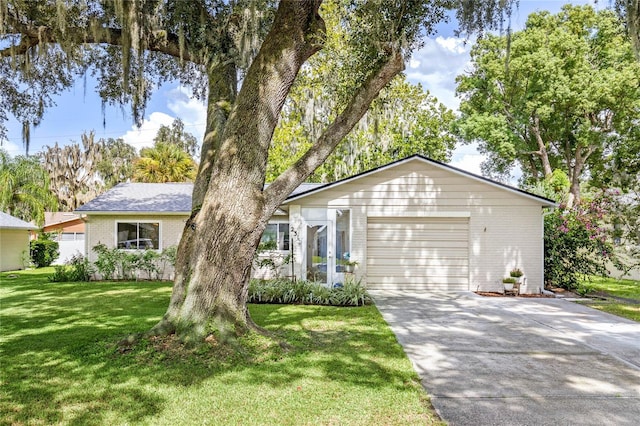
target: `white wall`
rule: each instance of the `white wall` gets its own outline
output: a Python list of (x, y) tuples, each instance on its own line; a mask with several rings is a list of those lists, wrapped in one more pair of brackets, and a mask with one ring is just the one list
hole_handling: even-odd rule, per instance
[(0, 271), (7, 271), (23, 269), (25, 265), (23, 265), (23, 259), (24, 255), (29, 260), (29, 231), (25, 230), (2, 229), (0, 232)]
[(413, 160), (333, 187), (329, 189), (291, 202), (291, 212), (301, 208), (350, 208), (352, 213), (352, 258), (360, 263), (355, 273), (366, 280), (367, 216), (390, 217), (419, 217), (424, 216), (469, 213), (469, 258), (470, 290), (496, 290), (502, 288), (501, 278), (508, 276), (510, 270), (517, 267), (523, 270), (527, 278), (528, 292), (537, 293), (543, 285), (543, 245), (542, 204), (535, 199), (417, 160)]

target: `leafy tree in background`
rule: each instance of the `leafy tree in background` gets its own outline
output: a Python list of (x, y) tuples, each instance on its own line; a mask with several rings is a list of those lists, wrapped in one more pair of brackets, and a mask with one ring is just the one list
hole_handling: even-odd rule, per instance
[(95, 140), (93, 132), (81, 134), (81, 143), (73, 143), (59, 147), (57, 142), (53, 147), (47, 146), (41, 155), (43, 166), (49, 175), (51, 183), (51, 190), (57, 197), (61, 211), (72, 211), (91, 200), (104, 191), (104, 186), (98, 172), (98, 166), (103, 160), (103, 145)]
[(105, 140), (101, 138), (100, 142), (102, 146), (102, 158), (97, 165), (97, 171), (103, 183), (104, 190), (107, 190), (119, 183), (129, 181), (133, 175), (133, 165), (138, 157), (136, 150), (134, 147), (126, 143), (120, 138), (116, 139), (110, 138)]
[(198, 154), (199, 146), (197, 139), (191, 133), (184, 131), (184, 124), (180, 118), (176, 118), (170, 126), (161, 125), (154, 140), (155, 143), (161, 142), (174, 144), (179, 147), (184, 151), (186, 151), (191, 157), (195, 157)]
[[(449, 8), (455, 8), (463, 30), (471, 32), (501, 20), (501, 14), (512, 2), (500, 0), (479, 0), (474, 2), (398, 0), (384, 2), (337, 0), (327, 6), (346, 10), (341, 21), (346, 40), (332, 81), (318, 81), (336, 88), (330, 122), (320, 128), (309, 149), (265, 189), (267, 162), (273, 134), (285, 102), (302, 67), (306, 67), (308, 59), (323, 48), (327, 36), (321, 0), (281, 0), (277, 5), (257, 0), (162, 1), (156, 0), (88, 2), (0, 0), (0, 28), (9, 47), (0, 50), (0, 73), (15, 87), (25, 86), (27, 98), (22, 99), (10, 90), (0, 92), (2, 110), (18, 116), (23, 123), (35, 122), (54, 95), (70, 85), (76, 77), (88, 71), (96, 74), (103, 102), (130, 103), (134, 120), (139, 123), (154, 85), (174, 79), (193, 89), (207, 103), (207, 119), (198, 172), (194, 185), (192, 215), (186, 223), (178, 251), (172, 297), (166, 313), (150, 334), (176, 333), (182, 340), (199, 341), (213, 332), (222, 342), (255, 327), (245, 306), (253, 257), (269, 218), (286, 197), (318, 168), (363, 116), (380, 91), (402, 71), (406, 59), (447, 15)], [(55, 84), (44, 87), (40, 78), (45, 69)], [(33, 111), (18, 102), (41, 106)]]
[(595, 12), (591, 6), (575, 7), (567, 4), (557, 16), (545, 12), (530, 14), (524, 30), (514, 33), (511, 37), (488, 35), (480, 39), (471, 52), (473, 71), (458, 77), (458, 93), (464, 97), (460, 107), (462, 117), (457, 127), (467, 141), (477, 140), (481, 151), (490, 157), (482, 166), (488, 174), (507, 175), (517, 161), (523, 171), (525, 180), (536, 181), (550, 175), (555, 168), (566, 172), (570, 180), (569, 206), (580, 201), (580, 184), (586, 178), (588, 169), (595, 170), (606, 162), (616, 144), (624, 144), (630, 128), (636, 127), (640, 114), (640, 63), (636, 61), (622, 24), (611, 10)]
[(50, 180), (47, 173), (40, 164), (37, 158), (20, 156), (11, 158), (4, 150), (0, 149), (0, 210), (29, 222), (34, 221), (38, 226), (42, 226), (44, 222), (44, 212), (57, 209), (57, 198), (50, 192), (49, 185)]
[[(454, 119), (454, 113), (423, 90), (421, 86), (408, 83), (399, 75), (387, 88), (383, 89), (366, 114), (336, 148), (336, 149), (308, 180), (315, 182), (328, 182), (338, 180), (414, 154), (421, 154), (440, 161), (448, 162), (456, 141), (449, 129)], [(285, 115), (276, 128), (267, 171), (267, 181), (273, 180), (312, 145), (314, 128), (329, 118), (318, 116), (325, 110), (333, 108), (315, 108), (307, 106), (308, 101), (316, 105), (323, 96), (319, 93), (312, 93), (314, 85), (303, 88), (298, 87), (296, 93), (292, 95)], [(300, 85), (304, 84), (307, 79), (301, 78)], [(308, 119), (304, 114), (312, 114)], [(321, 89), (315, 86), (317, 92)]]
[(193, 181), (196, 175), (197, 165), (191, 156), (178, 145), (168, 142), (156, 142), (153, 147), (142, 149), (140, 157), (135, 162), (133, 168), (133, 181), (138, 182), (156, 183), (175, 182), (186, 182)]
[[(325, 182), (334, 181), (416, 153), (426, 155), (437, 160), (448, 161), (456, 140), (449, 132), (449, 126), (454, 117), (453, 113), (423, 90), (421, 86), (407, 82), (405, 76), (400, 73), (385, 87), (362, 118), (321, 166), (316, 169), (309, 181)], [(337, 2), (325, 4), (323, 16), (328, 31), (323, 49), (308, 60), (308, 65), (301, 70), (283, 108), (282, 118), (276, 128), (271, 148), (267, 173), (267, 181), (272, 181), (298, 159), (314, 142), (334, 118), (341, 105), (343, 82), (350, 79), (352, 70), (342, 64), (353, 62), (347, 44), (349, 30), (341, 24), (347, 19), (348, 9), (341, 8)]]

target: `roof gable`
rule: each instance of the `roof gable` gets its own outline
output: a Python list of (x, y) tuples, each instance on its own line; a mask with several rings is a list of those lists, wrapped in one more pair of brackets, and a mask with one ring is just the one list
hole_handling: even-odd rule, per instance
[(292, 201), (301, 199), (339, 186), (346, 183), (353, 182), (365, 177), (406, 164), (413, 161), (419, 161), (449, 172), (511, 193), (520, 197), (524, 197), (541, 205), (547, 207), (557, 207), (558, 204), (554, 201), (511, 186), (486, 178), (428, 158), (417, 154), (412, 156), (387, 164), (335, 182), (329, 183), (297, 194), (293, 194), (286, 199), (284, 204), (288, 204)]

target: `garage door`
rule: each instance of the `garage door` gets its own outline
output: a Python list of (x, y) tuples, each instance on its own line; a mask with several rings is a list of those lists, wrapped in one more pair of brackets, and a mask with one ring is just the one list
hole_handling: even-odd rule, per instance
[(423, 290), (460, 291), (468, 290), (469, 267), (468, 262), (468, 218), (369, 218), (367, 237), (367, 286), (372, 289)]

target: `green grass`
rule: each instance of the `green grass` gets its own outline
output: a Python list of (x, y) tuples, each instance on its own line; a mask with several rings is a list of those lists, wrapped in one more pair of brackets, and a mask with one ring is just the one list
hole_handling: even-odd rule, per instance
[(147, 331), (164, 314), (171, 291), (169, 284), (153, 282), (83, 283), (49, 283), (46, 277), (53, 269), (17, 272), (18, 278), (8, 278), (6, 273), (0, 275), (0, 370), (0, 424), (48, 425), (53, 424), (86, 425), (116, 424), (183, 425), (201, 424), (286, 425), (361, 425), (440, 424), (410, 363), (374, 306), (348, 308), (278, 305), (253, 305), (249, 307), (256, 322), (277, 334), (293, 347), (286, 352), (271, 340), (251, 334), (240, 342), (241, 352), (214, 345), (210, 351), (195, 349), (188, 354), (169, 340), (145, 341), (127, 350), (118, 349), (116, 342), (130, 333)]
[(592, 301), (582, 303), (594, 308), (616, 315), (640, 322), (640, 281), (625, 280), (603, 277), (592, 277), (588, 280), (584, 280), (578, 287), (588, 295), (605, 297), (605, 300), (599, 299), (592, 299)]

